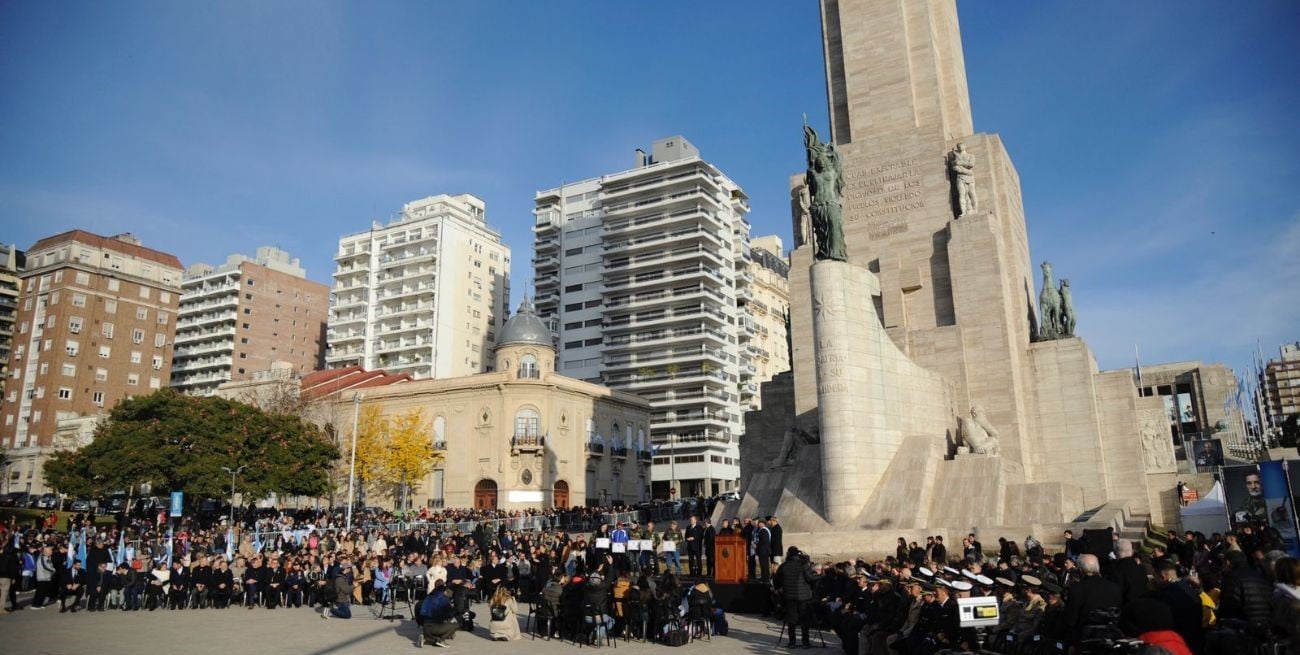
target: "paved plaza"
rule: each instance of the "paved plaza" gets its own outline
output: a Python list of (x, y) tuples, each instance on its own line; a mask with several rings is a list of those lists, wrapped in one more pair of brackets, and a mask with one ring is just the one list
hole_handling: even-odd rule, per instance
[[(306, 609), (252, 609), (155, 611), (60, 614), (56, 605), (38, 611), (24, 610), (0, 617), (0, 653), (7, 655), (134, 655), (143, 651), (198, 655), (210, 653), (253, 655), (265, 653), (313, 655), (382, 654), (414, 651), (418, 627), (413, 620), (390, 621), (375, 618), (369, 607), (356, 606), (353, 620), (322, 620), (317, 612)], [(766, 653), (785, 649), (775, 647), (780, 625), (758, 616), (729, 615), (730, 635), (687, 644), (686, 650), (715, 654)], [(575, 652), (579, 648), (571, 642), (532, 640), (526, 633), (520, 642), (492, 642), (487, 637), (486, 622), (480, 622), (473, 634), (460, 632), (447, 650), (424, 646), (425, 652), (500, 653), (525, 653), (532, 655)], [(620, 640), (614, 648), (623, 653), (666, 652), (665, 646)], [(824, 653), (838, 648), (838, 640), (830, 634)], [(486, 605), (474, 607), (480, 618), (488, 616)]]

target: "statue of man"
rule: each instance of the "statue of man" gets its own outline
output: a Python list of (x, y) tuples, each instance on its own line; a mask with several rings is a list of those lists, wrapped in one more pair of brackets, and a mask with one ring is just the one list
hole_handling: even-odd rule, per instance
[(961, 438), (973, 454), (988, 455), (999, 455), (999, 434), (988, 421), (981, 406), (973, 404), (970, 411), (970, 418), (962, 418), (960, 428)]
[(806, 183), (811, 201), (811, 219), (815, 250), (814, 255), (816, 260), (848, 261), (843, 233), (841, 196), (844, 185), (842, 165), (833, 144), (821, 142), (813, 128), (804, 124), (804, 141), (807, 159)]
[(808, 186), (803, 184), (792, 190), (792, 206), (794, 217), (794, 227), (795, 249), (809, 243), (813, 243), (813, 236), (811, 222), (811, 201)]
[(1062, 337), (1073, 337), (1075, 334), (1076, 320), (1069, 279), (1062, 278), (1060, 284), (1059, 293), (1061, 301), (1061, 310), (1060, 314), (1061, 334)]
[(964, 150), (964, 146), (960, 141), (950, 153), (948, 159), (948, 165), (952, 180), (954, 193), (957, 199), (957, 216), (961, 217), (977, 211), (977, 202), (974, 185), (974, 159), (972, 155)]

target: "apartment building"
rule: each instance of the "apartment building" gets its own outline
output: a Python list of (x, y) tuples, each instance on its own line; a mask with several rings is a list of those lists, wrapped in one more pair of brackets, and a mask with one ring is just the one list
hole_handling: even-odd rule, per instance
[(21, 274), (25, 267), (25, 253), (13, 245), (0, 244), (0, 397), (2, 397), (8, 375), (8, 364), (11, 351), (17, 314), (18, 300), (21, 287)]
[(60, 434), (86, 435), (94, 420), (123, 398), (153, 392), (165, 384), (172, 364), (172, 347), (183, 272), (177, 257), (145, 247), (130, 234), (105, 237), (78, 229), (37, 241), (27, 252), (27, 270), (23, 272), (15, 341), (9, 363), (9, 377), (0, 411), (0, 439), (12, 461), (7, 472), (7, 490), (45, 492), (41, 466), (51, 451), (80, 444), (60, 442)]
[(1270, 435), (1279, 435), (1283, 424), (1289, 417), (1300, 413), (1300, 342), (1282, 344), (1278, 357), (1261, 365), (1258, 374), (1258, 383), (1260, 394), (1260, 422)]
[(537, 314), (549, 320), (559, 336), (558, 369), (561, 374), (637, 394), (652, 403), (651, 436), (653, 445), (652, 494), (660, 498), (710, 495), (734, 488), (739, 475), (737, 442), (742, 430), (744, 349), (753, 336), (736, 301), (746, 287), (745, 258), (749, 236), (747, 197), (739, 186), (701, 156), (696, 148), (681, 136), (655, 141), (649, 154), (637, 149), (634, 168), (538, 192), (535, 197), (534, 260)]
[(267, 370), (276, 361), (302, 375), (324, 367), (325, 333), (329, 311), (329, 286), (306, 279), (306, 273), (298, 260), (279, 248), (259, 247), (254, 258), (234, 253), (222, 265), (194, 264), (185, 273), (177, 323), (171, 386), (188, 395), (213, 395), (224, 382), (248, 379), (254, 372)]
[(326, 360), (330, 368), (361, 366), (368, 370), (381, 369), (418, 378), (439, 378), (463, 376), (492, 370), (492, 351), (508, 310), (510, 250), (486, 221), (485, 202), (470, 194), (451, 196), (443, 194), (407, 203), (398, 217), (386, 224), (374, 223), (370, 230), (342, 237), (337, 250)]
[(790, 305), (788, 284), (789, 262), (785, 256), (781, 239), (776, 234), (750, 239), (745, 273), (747, 284), (740, 287), (739, 302), (745, 313), (745, 323), (742, 333), (749, 337), (743, 354), (747, 363), (741, 370), (741, 397), (749, 410), (761, 409), (760, 386), (779, 373), (790, 370), (791, 366), (788, 341), (787, 314)]

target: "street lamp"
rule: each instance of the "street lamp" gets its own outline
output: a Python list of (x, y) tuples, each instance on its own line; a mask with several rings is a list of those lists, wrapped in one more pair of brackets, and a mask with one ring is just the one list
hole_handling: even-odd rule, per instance
[(354, 421), (353, 425), (347, 502), (346, 517), (346, 528), (349, 532), (352, 526), (353, 498), (355, 479), (355, 464), (356, 454), (357, 434), (359, 427), (359, 409), (362, 397), (360, 393), (354, 393), (353, 397), (354, 409)]
[(232, 478), (231, 489), (231, 499), (229, 525), (229, 529), (233, 530), (234, 524), (233, 513), (235, 501), (235, 488), (236, 476), (244, 471), (248, 465), (242, 465), (234, 469), (224, 466), (221, 467), (222, 470), (230, 474)]

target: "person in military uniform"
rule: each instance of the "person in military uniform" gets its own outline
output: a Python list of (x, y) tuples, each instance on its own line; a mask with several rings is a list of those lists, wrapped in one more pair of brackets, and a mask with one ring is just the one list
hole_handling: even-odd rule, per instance
[(999, 577), (994, 580), (998, 585), (999, 619), (998, 625), (992, 630), (991, 643), (992, 648), (1001, 652), (1006, 652), (1010, 650), (1008, 646), (1014, 641), (1016, 628), (1019, 623), (1023, 605), (1016, 595), (1016, 583), (1006, 577)]
[(1268, 520), (1268, 509), (1263, 496), (1261, 473), (1254, 471), (1247, 473), (1244, 479), (1244, 484), (1247, 497), (1234, 508), (1233, 519), (1239, 523), (1246, 523), (1263, 522)]
[(647, 572), (651, 575), (657, 575), (658, 571), (658, 554), (659, 548), (662, 542), (662, 534), (655, 530), (655, 525), (653, 521), (648, 521), (638, 534), (637, 539), (639, 540), (652, 542), (652, 550), (641, 550), (638, 560), (642, 570), (650, 569)]

